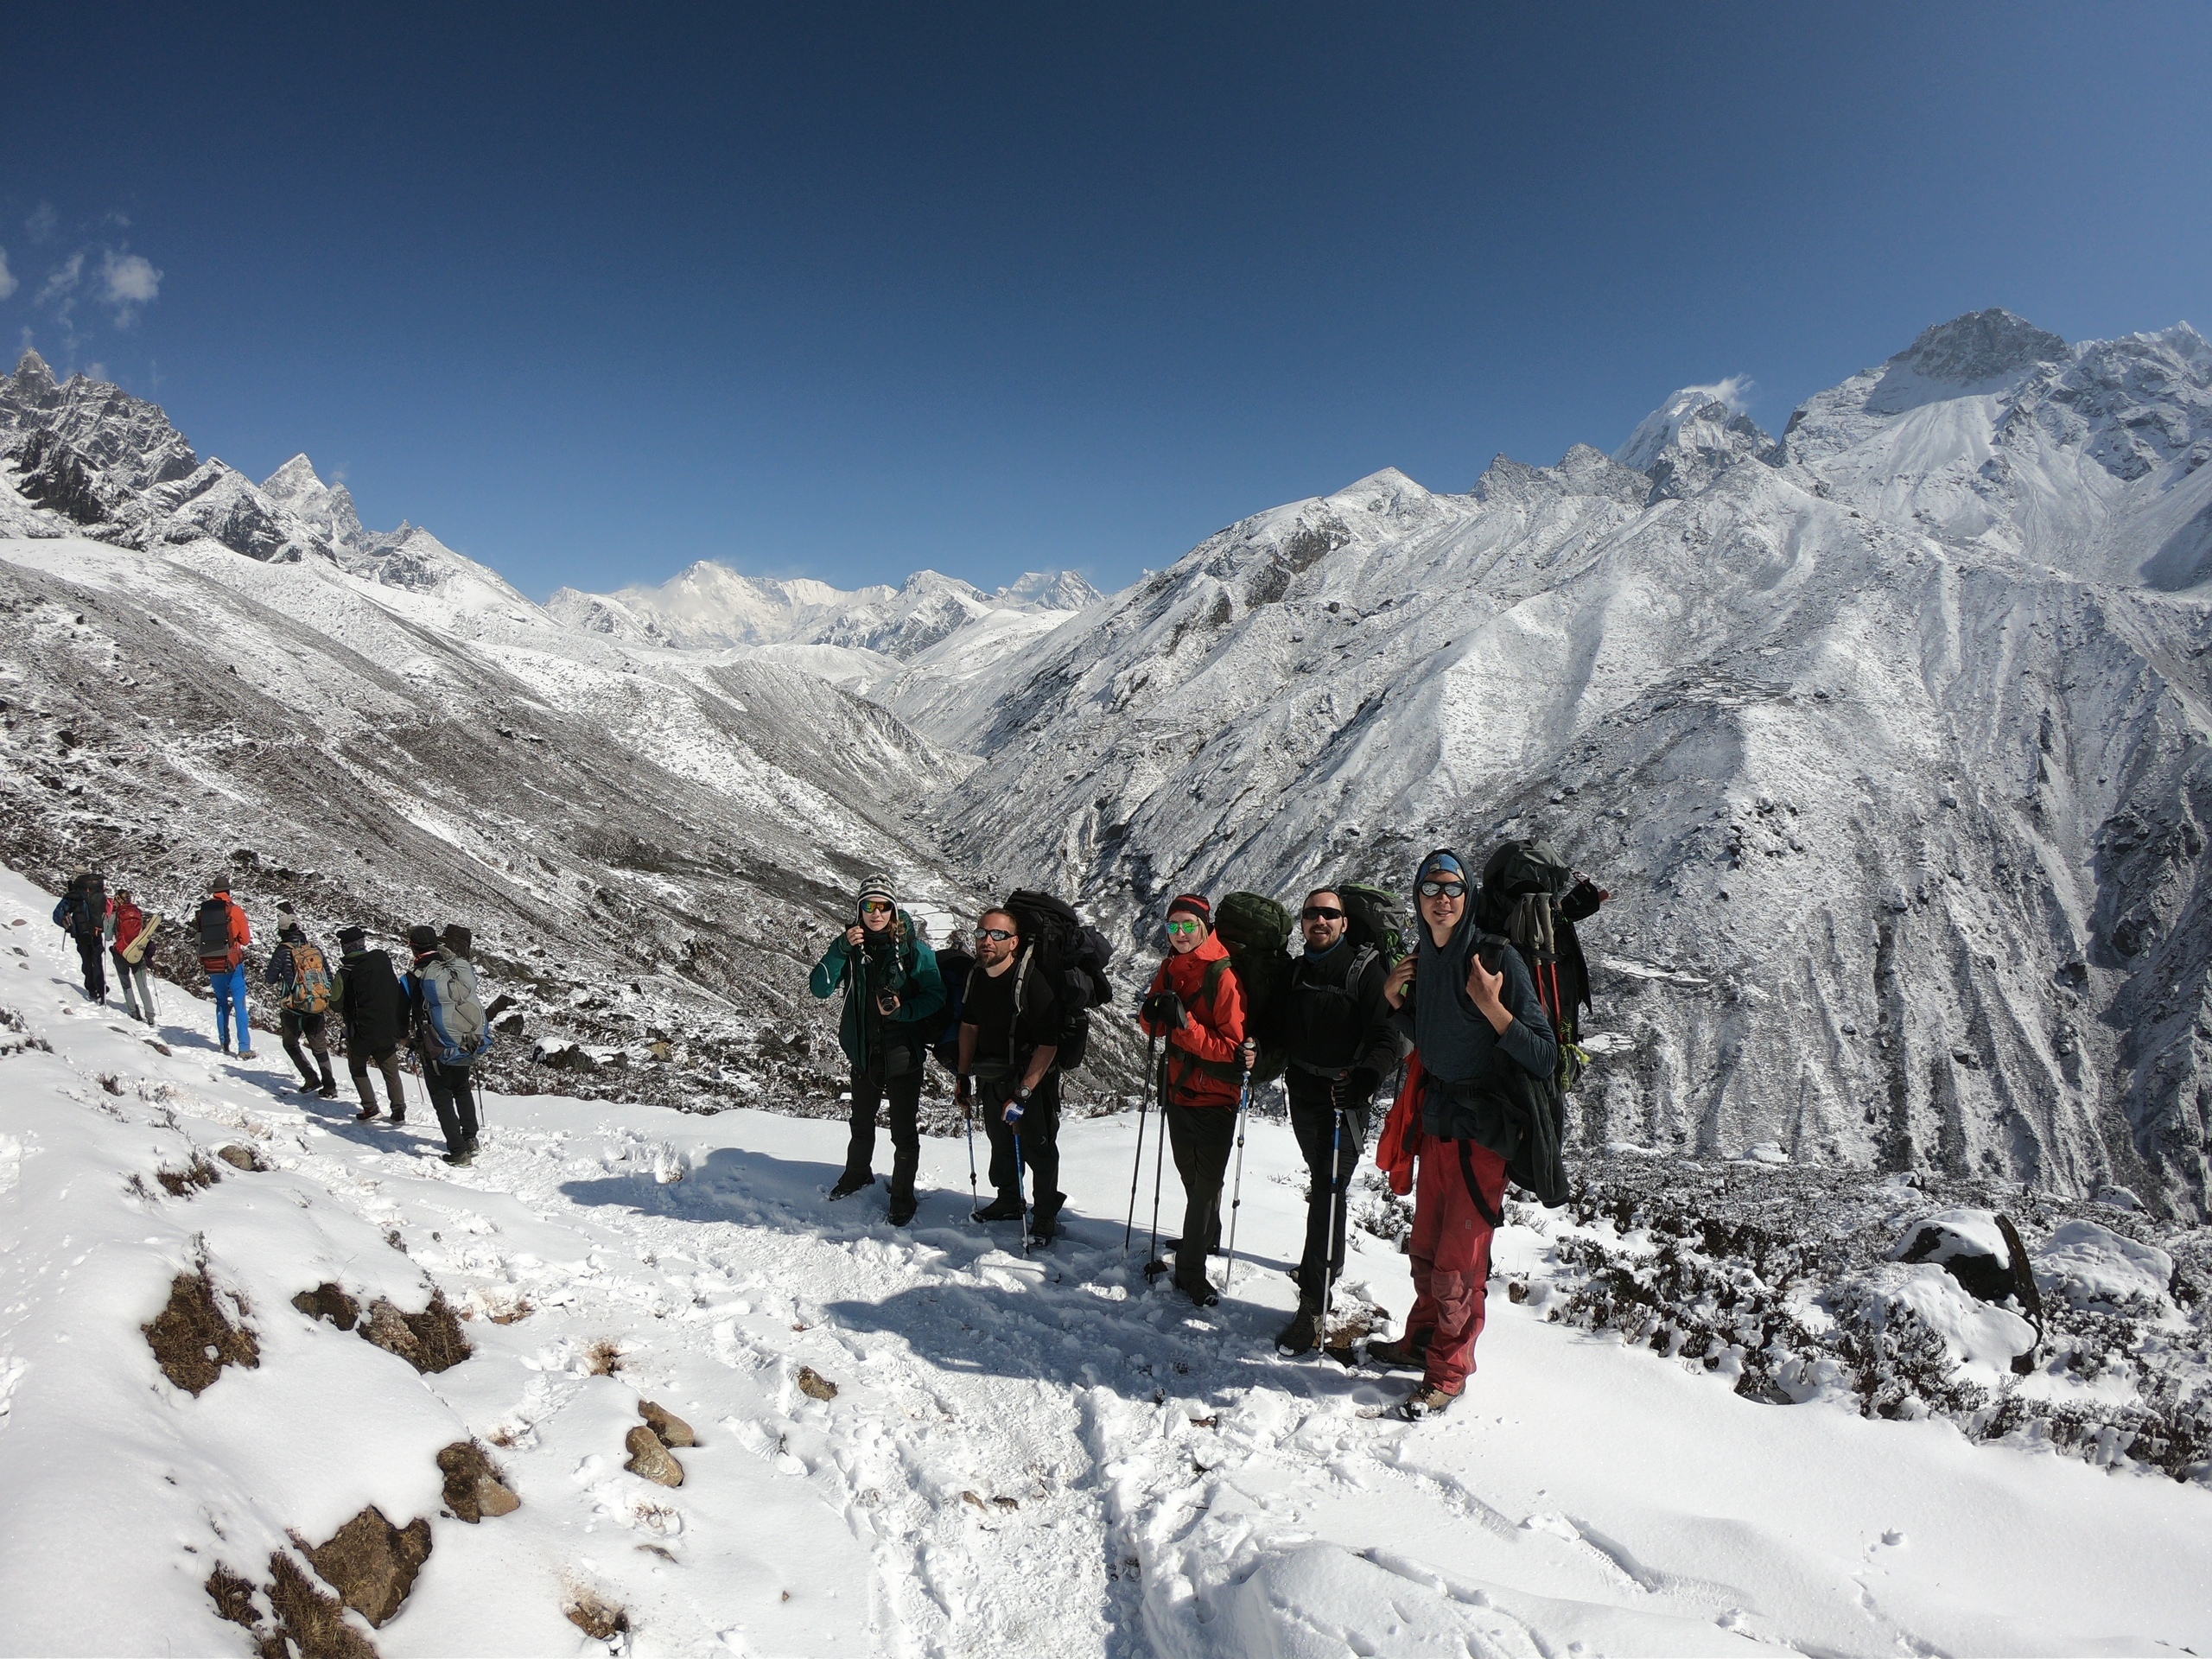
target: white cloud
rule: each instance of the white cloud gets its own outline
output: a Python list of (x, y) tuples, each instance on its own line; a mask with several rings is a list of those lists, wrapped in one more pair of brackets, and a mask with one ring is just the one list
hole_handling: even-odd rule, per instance
[(35, 210), (24, 223), (26, 231), (34, 245), (50, 240), (57, 226), (57, 215), (51, 203), (41, 200)]
[(65, 317), (73, 306), (74, 295), (80, 281), (86, 255), (79, 250), (50, 271), (35, 300), (41, 305), (57, 305)]
[(103, 288), (101, 300), (114, 308), (118, 327), (129, 327), (141, 307), (157, 298), (163, 273), (141, 255), (106, 251), (102, 267)]
[(13, 296), (20, 283), (8, 267), (5, 246), (0, 246), (0, 300), (4, 300)]

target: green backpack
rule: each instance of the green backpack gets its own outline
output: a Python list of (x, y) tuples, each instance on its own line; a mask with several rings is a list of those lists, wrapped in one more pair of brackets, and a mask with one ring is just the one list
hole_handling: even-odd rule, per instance
[[(1294, 963), (1287, 947), (1293, 929), (1290, 913), (1280, 902), (1262, 895), (1243, 892), (1226, 894), (1216, 909), (1215, 931), (1230, 952), (1227, 961), (1210, 968), (1205, 987), (1210, 996), (1223, 970), (1235, 971), (1243, 1001), (1247, 1034), (1261, 1039), (1251, 1077), (1255, 1084), (1280, 1077), (1287, 1065), (1287, 1057), (1281, 1044), (1270, 1040), (1273, 1013), (1287, 995)], [(1241, 1063), (1201, 1061), (1200, 1065), (1213, 1075), (1236, 1078), (1243, 1077)]]
[(1403, 899), (1379, 887), (1347, 881), (1335, 887), (1348, 918), (1347, 936), (1354, 945), (1372, 944), (1387, 969), (1395, 968), (1413, 948), (1407, 937)]

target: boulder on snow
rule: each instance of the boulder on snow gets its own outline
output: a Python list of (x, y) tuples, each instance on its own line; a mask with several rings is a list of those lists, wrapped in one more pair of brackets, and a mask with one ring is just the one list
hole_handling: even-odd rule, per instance
[(689, 1424), (655, 1402), (641, 1400), (639, 1405), (639, 1414), (664, 1446), (670, 1447), (690, 1447), (697, 1444), (694, 1432)]
[(820, 1375), (810, 1367), (801, 1366), (796, 1379), (797, 1384), (800, 1390), (810, 1397), (820, 1401), (826, 1402), (837, 1397), (838, 1385)]
[(626, 1446), (631, 1455), (624, 1465), (625, 1469), (671, 1488), (682, 1486), (685, 1473), (677, 1460), (669, 1452), (652, 1427), (641, 1425), (630, 1430), (626, 1439)]
[(434, 1290), (428, 1306), (417, 1313), (405, 1313), (386, 1299), (379, 1298), (372, 1303), (360, 1331), (366, 1340), (406, 1360), (422, 1373), (440, 1372), (459, 1363), (472, 1353), (455, 1313), (446, 1301), (442, 1290)]
[(2148, 1310), (2154, 1318), (2172, 1309), (2169, 1294), (2175, 1274), (2174, 1256), (2161, 1249), (2126, 1237), (2089, 1220), (2075, 1219), (2063, 1223), (2044, 1242), (2035, 1260), (2036, 1274), (2053, 1296), (2076, 1308), (2109, 1311)]
[(1910, 1264), (1933, 1262), (1944, 1268), (1971, 1295), (1984, 1302), (2000, 1303), (2018, 1291), (2012, 1254), (1998, 1217), (1991, 1211), (1954, 1208), (1914, 1223), (1892, 1254), (1892, 1259)]
[(505, 1484), (500, 1471), (483, 1448), (473, 1440), (451, 1444), (438, 1452), (435, 1460), (444, 1478), (442, 1497), (448, 1510), (459, 1520), (474, 1525), (486, 1516), (499, 1517), (520, 1508), (520, 1498)]
[(363, 1509), (323, 1545), (305, 1551), (319, 1575), (337, 1592), (344, 1604), (361, 1614), (372, 1627), (380, 1627), (397, 1613), (433, 1547), (428, 1521), (419, 1516), (403, 1528), (394, 1526), (374, 1504)]
[(265, 1172), (269, 1166), (256, 1149), (246, 1146), (233, 1144), (219, 1148), (217, 1157), (235, 1168), (248, 1172)]
[(631, 1629), (626, 1610), (588, 1590), (575, 1591), (563, 1610), (569, 1621), (595, 1640), (608, 1641)]

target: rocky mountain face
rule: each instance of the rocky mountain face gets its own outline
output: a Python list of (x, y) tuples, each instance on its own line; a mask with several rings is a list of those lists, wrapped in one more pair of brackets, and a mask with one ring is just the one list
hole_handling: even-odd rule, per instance
[(2212, 948), (2202, 852), (2212, 801), (2212, 348), (2188, 327), (2077, 346), (1998, 311), (1932, 328), (1897, 357), (1807, 403), (1776, 443), (1710, 396), (1672, 399), (1618, 461), (1580, 445), (1550, 468), (1497, 460), (1467, 495), (1435, 495), (1395, 471), (1249, 518), (1026, 652), (978, 709), (980, 765), (944, 808), (952, 850), (994, 875), (1046, 875), (1148, 944), (1164, 899), (1182, 888), (1291, 893), (1345, 876), (1403, 887), (1423, 849), (1444, 842), (1477, 858), (1505, 835), (1543, 835), (1615, 893), (1586, 936), (1599, 963), (1598, 1064), (1573, 1103), (1577, 1139), (1723, 1155), (1771, 1141), (1806, 1163), (1936, 1167), (2083, 1191), (2120, 1182), (2182, 1215), (2205, 1212), (2212, 1092)]

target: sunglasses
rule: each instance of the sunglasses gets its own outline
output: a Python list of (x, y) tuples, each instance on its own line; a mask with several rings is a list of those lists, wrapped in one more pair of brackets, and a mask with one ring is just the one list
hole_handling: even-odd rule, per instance
[(1301, 909), (1300, 915), (1302, 920), (1325, 919), (1329, 920), (1342, 919), (1347, 912), (1339, 908), (1310, 906)]
[(997, 928), (987, 928), (979, 930), (978, 935), (980, 938), (1002, 942), (1015, 939), (1019, 936), (1013, 931)]
[(1456, 880), (1424, 880), (1419, 884), (1419, 893), (1424, 897), (1462, 898), (1466, 891), (1465, 884)]
[(1170, 921), (1166, 925), (1166, 930), (1169, 934), (1178, 936), (1204, 932), (1204, 924), (1195, 921)]
[(862, 901), (860, 908), (862, 914), (890, 912), (895, 906), (890, 902), (873, 900)]

